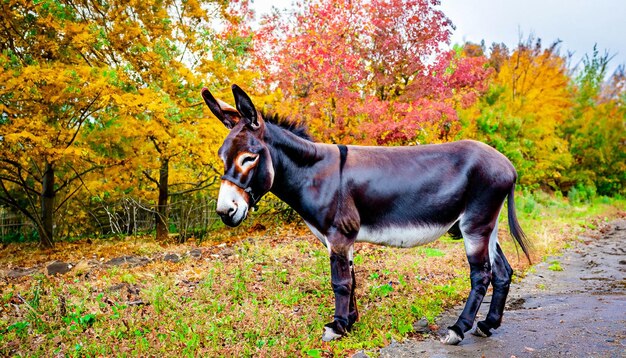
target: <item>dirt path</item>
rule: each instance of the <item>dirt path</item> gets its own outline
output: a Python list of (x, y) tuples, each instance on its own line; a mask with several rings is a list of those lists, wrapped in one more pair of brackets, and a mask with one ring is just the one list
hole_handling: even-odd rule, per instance
[[(411, 340), (401, 343), (395, 343), (381, 350), (380, 357), (565, 357), (626, 357), (626, 220), (622, 219), (611, 223), (612, 229), (599, 238), (581, 236), (582, 242), (559, 256), (551, 258), (537, 265), (534, 273), (528, 275), (521, 283), (512, 285), (502, 325), (490, 338), (479, 338), (467, 333), (465, 339), (457, 346), (447, 346), (440, 343), (438, 338), (446, 333), (446, 327), (453, 324), (460, 312), (460, 308), (439, 318), (438, 323), (441, 328), (432, 338), (424, 341)], [(486, 316), (490, 297), (486, 297), (478, 318)], [(555, 270), (560, 266), (562, 271)]]

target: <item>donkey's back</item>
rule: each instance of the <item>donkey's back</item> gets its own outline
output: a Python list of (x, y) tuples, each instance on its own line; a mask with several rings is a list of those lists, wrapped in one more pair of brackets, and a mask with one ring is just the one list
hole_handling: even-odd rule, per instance
[(461, 220), (467, 210), (490, 211), (497, 214), (504, 199), (515, 184), (516, 173), (509, 160), (493, 148), (477, 141), (460, 141), (445, 144), (404, 147), (371, 147), (349, 146), (347, 158), (342, 177), (347, 193), (347, 205), (353, 205), (358, 214), (359, 230), (357, 240), (402, 247), (414, 246), (430, 242), (445, 234), (457, 221)]

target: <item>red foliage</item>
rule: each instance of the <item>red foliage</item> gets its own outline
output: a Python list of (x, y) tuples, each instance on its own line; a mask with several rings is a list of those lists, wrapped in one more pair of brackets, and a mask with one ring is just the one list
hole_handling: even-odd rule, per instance
[(385, 99), (401, 93), (401, 88), (426, 69), (426, 62), (429, 57), (439, 52), (440, 44), (449, 42), (451, 23), (440, 10), (433, 8), (439, 1), (417, 0), (375, 0), (366, 4), (371, 30), (368, 45), (362, 55), (370, 62), (373, 75), (372, 82), (376, 87), (378, 98)]
[(366, 136), (374, 140), (377, 145), (392, 144), (419, 144), (419, 138), (424, 136), (424, 128), (436, 124), (440, 125), (442, 129), (449, 128), (451, 124), (457, 120), (456, 112), (448, 105), (442, 102), (433, 101), (426, 99), (419, 99), (410, 103), (382, 101), (374, 97), (370, 97), (362, 107), (363, 111), (369, 114), (370, 122), (365, 122), (360, 126)]
[(485, 67), (485, 57), (467, 58), (453, 51), (441, 52), (440, 45), (448, 42), (452, 25), (449, 19), (436, 7), (440, 2), (432, 0), (344, 0), (340, 1), (318, 0), (296, 4), (297, 9), (286, 17), (277, 12), (265, 18), (255, 40), (257, 65), (266, 82), (276, 86), (284, 95), (286, 104), (307, 122), (321, 139), (347, 143), (351, 142), (384, 144), (413, 142), (422, 136), (424, 128), (438, 126), (443, 131), (439, 139), (445, 138), (457, 119), (454, 109), (458, 106), (468, 106), (476, 100), (476, 94), (484, 90), (489, 72)]
[[(466, 108), (472, 105), (478, 99), (478, 95), (487, 90), (488, 78), (493, 71), (485, 66), (486, 61), (485, 57), (462, 57), (451, 50), (440, 54), (437, 60), (422, 73), (418, 74), (410, 84), (406, 87), (405, 92), (393, 105), (392, 115), (386, 116), (371, 116), (371, 123), (364, 123), (362, 127), (369, 137), (375, 137), (377, 144), (406, 144), (419, 140), (431, 142), (435, 140), (442, 141), (450, 140), (450, 133), (458, 128), (458, 118), (455, 108)], [(431, 133), (423, 133), (427, 128)]]

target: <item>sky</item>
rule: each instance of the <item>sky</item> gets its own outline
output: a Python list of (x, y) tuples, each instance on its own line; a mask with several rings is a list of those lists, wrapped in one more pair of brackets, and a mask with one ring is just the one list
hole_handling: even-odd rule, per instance
[[(442, 0), (440, 8), (456, 26), (452, 36), (452, 44), (468, 41), (479, 43), (483, 39), (488, 49), (493, 42), (506, 44), (509, 49), (515, 48), (520, 40), (526, 40), (531, 35), (542, 40), (545, 47), (558, 40), (562, 40), (560, 48), (562, 54), (573, 53), (571, 66), (578, 64), (585, 54), (591, 54), (595, 43), (602, 55), (605, 51), (614, 56), (609, 65), (609, 75), (621, 64), (626, 64), (626, 0), (472, 0)], [(261, 14), (270, 12), (273, 6), (282, 9), (291, 6), (293, 0), (253, 0), (252, 7), (257, 11), (257, 18)]]

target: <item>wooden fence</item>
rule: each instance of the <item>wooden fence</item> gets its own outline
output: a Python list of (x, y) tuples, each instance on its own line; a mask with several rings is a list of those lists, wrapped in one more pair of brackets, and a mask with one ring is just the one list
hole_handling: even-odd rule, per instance
[[(155, 211), (151, 204), (137, 199), (128, 197), (113, 203), (97, 203), (85, 208), (89, 214), (89, 219), (84, 222), (70, 224), (71, 220), (64, 220), (60, 215), (54, 219), (59, 225), (55, 226), (56, 235), (63, 237), (82, 235), (98, 235), (123, 234), (130, 235), (154, 231), (155, 223)], [(203, 238), (213, 228), (219, 219), (215, 211), (216, 200), (208, 196), (188, 196), (186, 197), (173, 197), (169, 206), (169, 227), (171, 232), (177, 234), (177, 239), (183, 241), (190, 237)], [(36, 230), (35, 225), (22, 214), (5, 207), (0, 207), (0, 241), (15, 240), (21, 236), (30, 238)]]
[(9, 237), (18, 237), (21, 235), (27, 236), (36, 230), (34, 224), (22, 214), (14, 212), (4, 207), (0, 207), (0, 238)]

